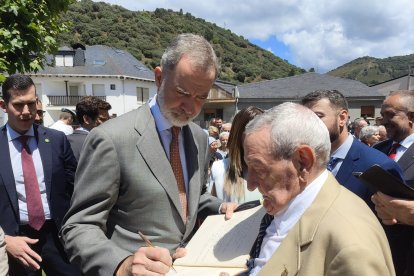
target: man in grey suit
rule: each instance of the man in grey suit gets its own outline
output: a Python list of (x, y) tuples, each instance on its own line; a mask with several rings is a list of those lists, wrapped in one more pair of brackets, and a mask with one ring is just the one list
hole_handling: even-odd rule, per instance
[[(190, 238), (198, 217), (222, 212), (229, 218), (237, 204), (223, 203), (206, 192), (208, 157), (207, 136), (200, 127), (191, 122), (200, 112), (217, 75), (219, 68), (216, 55), (210, 44), (200, 36), (189, 34), (181, 34), (173, 41), (162, 56), (161, 66), (155, 68), (155, 82), (158, 88), (157, 95), (150, 102), (131, 112), (109, 121), (98, 128), (94, 128), (87, 137), (79, 163), (71, 206), (66, 218), (66, 222), (61, 232), (62, 240), (71, 261), (80, 266), (85, 275), (129, 275), (133, 273), (143, 275), (152, 273), (167, 274), (172, 263), (170, 252), (186, 244)], [(138, 230), (146, 235), (155, 247), (145, 247), (145, 243), (138, 234)], [(174, 257), (179, 257), (184, 254), (183, 250), (177, 250)], [(181, 164), (177, 165), (177, 158)]]
[(111, 109), (111, 105), (109, 103), (94, 96), (85, 96), (77, 103), (76, 108), (76, 116), (79, 123), (80, 127), (76, 129), (73, 133), (67, 136), (74, 154), (77, 160), (79, 160), (81, 150), (87, 135), (94, 127), (98, 126), (108, 120), (109, 120), (109, 110)]

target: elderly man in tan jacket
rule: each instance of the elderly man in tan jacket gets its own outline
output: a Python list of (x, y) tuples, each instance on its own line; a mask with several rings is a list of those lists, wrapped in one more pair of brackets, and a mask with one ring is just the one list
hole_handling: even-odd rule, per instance
[(317, 276), (321, 275), (354, 276), (366, 275), (385, 276), (395, 275), (390, 249), (384, 232), (378, 220), (366, 204), (358, 197), (338, 183), (335, 178), (326, 168), (330, 150), (330, 142), (328, 130), (321, 120), (308, 108), (292, 103), (284, 103), (257, 117), (246, 126), (244, 142), (245, 161), (248, 167), (248, 189), (253, 191), (256, 187), (263, 195), (266, 214), (263, 219), (257, 239), (251, 251), (251, 259), (249, 263), (249, 275), (288, 275)]

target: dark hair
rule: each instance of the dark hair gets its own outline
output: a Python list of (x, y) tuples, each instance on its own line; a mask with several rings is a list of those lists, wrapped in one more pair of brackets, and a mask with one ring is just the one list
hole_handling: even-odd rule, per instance
[(100, 110), (104, 110), (108, 111), (112, 108), (110, 104), (107, 102), (103, 100), (99, 99), (98, 108)]
[(243, 181), (243, 168), (247, 168), (244, 159), (243, 141), (242, 137), (245, 130), (246, 125), (254, 118), (264, 112), (261, 108), (250, 106), (241, 110), (237, 113), (233, 119), (227, 146), (229, 154), (229, 166), (225, 176), (224, 187), (223, 187), (225, 192), (230, 195), (233, 195), (237, 198), (241, 198), (244, 196)]
[(97, 119), (99, 115), (99, 105), (101, 101), (100, 99), (94, 96), (85, 96), (77, 103), (76, 108), (76, 116), (78, 121), (81, 125), (85, 123), (83, 117), (85, 115), (89, 117), (93, 120)]
[(320, 100), (325, 99), (325, 98), (329, 100), (331, 104), (332, 105), (338, 109), (344, 109), (348, 111), (348, 104), (346, 99), (342, 93), (341, 93), (337, 90), (317, 90), (308, 94), (301, 100), (301, 104), (306, 106)]
[(32, 86), (35, 86), (33, 81), (29, 76), (20, 74), (15, 74), (9, 76), (2, 85), (2, 89), (3, 99), (6, 104), (8, 103), (14, 90), (20, 91), (25, 90), (26, 90)]

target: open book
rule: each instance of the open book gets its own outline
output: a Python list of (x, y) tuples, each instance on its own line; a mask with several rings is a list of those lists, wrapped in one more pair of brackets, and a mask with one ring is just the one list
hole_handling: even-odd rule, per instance
[(226, 221), (223, 215), (218, 215), (210, 216), (206, 219), (190, 241), (186, 247), (188, 253), (185, 257), (178, 259), (174, 262), (174, 267), (176, 272), (171, 269), (167, 275), (192, 276), (204, 276), (219, 275), (220, 272), (226, 272), (231, 275), (235, 275), (246, 270), (246, 262), (249, 258), (249, 252), (258, 234), (261, 220), (265, 213), (264, 207), (260, 206), (250, 209), (234, 213), (231, 219)]

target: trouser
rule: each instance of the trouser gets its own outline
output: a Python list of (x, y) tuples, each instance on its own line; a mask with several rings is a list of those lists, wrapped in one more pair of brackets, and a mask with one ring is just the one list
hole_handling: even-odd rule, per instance
[(10, 276), (42, 276), (42, 269), (47, 275), (56, 276), (54, 275), (61, 276), (73, 276), (82, 275), (79, 269), (70, 263), (67, 258), (62, 245), (59, 240), (57, 228), (53, 220), (47, 220), (40, 230), (38, 231), (27, 225), (23, 225), (19, 227), (20, 235), (18, 236), (26, 236), (33, 239), (40, 239), (37, 243), (30, 246), (34, 251), (42, 257), (42, 262), (38, 265), (42, 268), (37, 271), (31, 271), (25, 268), (22, 264), (12, 257), (9, 257), (9, 262), (10, 268), (9, 272)]

